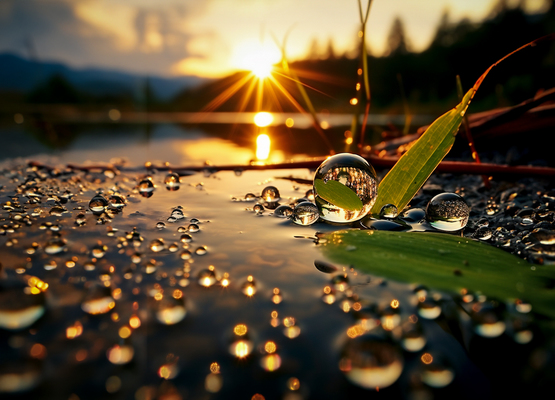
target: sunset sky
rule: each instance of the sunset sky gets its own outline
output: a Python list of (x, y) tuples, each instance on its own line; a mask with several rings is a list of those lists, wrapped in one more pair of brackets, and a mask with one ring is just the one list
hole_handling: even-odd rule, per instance
[[(332, 38), (336, 52), (340, 54), (353, 49), (359, 28), (358, 0), (52, 0), (1, 0), (0, 5), (0, 52), (10, 51), (27, 57), (32, 56), (45, 61), (59, 61), (74, 67), (101, 67), (159, 76), (195, 75), (206, 77), (219, 77), (238, 69), (248, 69), (251, 64), (261, 57), (274, 62), (279, 61), (280, 54), (273, 37), (281, 41), (289, 30), (287, 50), (289, 60), (299, 59), (306, 55), (315, 38), (323, 48)], [(374, 54), (379, 55), (383, 53), (387, 35), (395, 15), (402, 18), (413, 50), (422, 50), (428, 45), (443, 12), (448, 8), (452, 22), (466, 17), (476, 21), (488, 16), (497, 0), (373, 0), (367, 29), (368, 45)], [(539, 11), (549, 0), (527, 0), (528, 12)], [(364, 8), (368, 0), (361, 0)]]

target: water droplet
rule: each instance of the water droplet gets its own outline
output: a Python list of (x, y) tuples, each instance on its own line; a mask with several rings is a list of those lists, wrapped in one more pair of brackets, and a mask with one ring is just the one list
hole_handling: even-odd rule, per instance
[(331, 280), (331, 282), (334, 287), (337, 291), (344, 292), (348, 289), (349, 285), (349, 281), (348, 277), (344, 274), (339, 274), (334, 276)]
[(454, 193), (443, 193), (434, 197), (428, 204), (426, 211), (426, 217), (431, 226), (439, 230), (446, 231), (457, 231), (463, 229), (466, 225), (468, 221), (470, 210), (470, 208), (462, 197)]
[(281, 199), (279, 191), (276, 187), (272, 186), (267, 186), (262, 190), (261, 195), (262, 200), (267, 201), (265, 202), (273, 203), (277, 202)]
[(185, 217), (183, 212), (181, 208), (179, 207), (177, 207), (172, 210), (170, 217), (168, 217), (167, 221), (172, 223), (180, 220), (184, 218)]
[(178, 298), (166, 296), (161, 300), (157, 302), (157, 307), (156, 316), (157, 320), (163, 324), (168, 325), (173, 325), (179, 322), (185, 318), (187, 311), (186, 312), (184, 297), (182, 296)]
[(447, 361), (441, 356), (437, 354), (424, 353), (421, 357), (421, 369), (422, 367), (421, 379), (426, 385), (436, 388), (441, 388), (450, 384), (453, 380), (455, 375), (453, 369), (449, 366)]
[(155, 188), (151, 178), (150, 177), (146, 177), (140, 181), (137, 187), (140, 194), (144, 197), (148, 198), (152, 196)]
[(506, 326), (502, 316), (502, 307), (497, 302), (491, 301), (486, 302), (476, 303), (472, 306), (471, 318), (474, 324), (474, 329), (477, 334), (483, 337), (492, 338), (501, 336), (505, 332)]
[(180, 241), (183, 243), (189, 243), (193, 241), (192, 236), (190, 234), (186, 233), (182, 235), (181, 234)]
[(274, 210), (273, 215), (280, 218), (289, 218), (292, 216), (293, 212), (293, 208), (288, 205), (280, 205)]
[(317, 207), (322, 219), (332, 222), (344, 223), (358, 220), (367, 215), (375, 202), (378, 187), (376, 174), (372, 166), (364, 159), (357, 155), (346, 153), (342, 153), (330, 157), (320, 165), (315, 174), (314, 180), (321, 179), (325, 183), (330, 180), (334, 180), (339, 182), (346, 186), (358, 196), (362, 203), (362, 209), (353, 211), (344, 209), (336, 206), (327, 201), (320, 196), (316, 187), (314, 187), (315, 199)]
[(210, 269), (205, 269), (200, 271), (197, 278), (200, 285), (204, 287), (209, 287), (215, 284), (217, 281), (216, 275), (214, 270), (209, 268)]
[(26, 286), (25, 282), (17, 280), (4, 280), (0, 281), (0, 328), (11, 330), (18, 330), (26, 328), (35, 323), (45, 313), (45, 296), (42, 290), (31, 282), (43, 282), (36, 278), (29, 278), (29, 282)]
[(418, 313), (421, 317), (430, 320), (436, 319), (441, 315), (442, 309), (439, 303), (432, 298), (427, 296), (423, 301), (419, 301), (418, 306), (417, 304)]
[(101, 215), (105, 210), (108, 205), (108, 201), (100, 194), (97, 194), (90, 200), (89, 204), (89, 208), (93, 214), (97, 215)]
[(115, 301), (112, 296), (110, 288), (108, 287), (95, 284), (90, 287), (80, 307), (87, 313), (92, 315), (103, 314), (108, 312), (115, 307)]
[(247, 279), (247, 281), (242, 284), (241, 289), (241, 290), (246, 296), (251, 297), (256, 293), (256, 284), (254, 278), (250, 275)]
[(193, 233), (199, 232), (200, 231), (200, 227), (195, 223), (190, 223), (187, 228), (188, 232)]
[(52, 237), (44, 246), (44, 250), (46, 254), (53, 255), (58, 254), (66, 250), (66, 241), (63, 239), (59, 237)]
[(257, 214), (262, 214), (264, 211), (264, 206), (261, 204), (258, 203), (253, 206), (253, 211)]
[(99, 243), (92, 248), (91, 251), (92, 256), (98, 259), (104, 257), (105, 254), (107, 250), (108, 249), (106, 245), (101, 245), (103, 244)]
[(398, 211), (397, 207), (393, 204), (386, 204), (381, 208), (379, 216), (382, 218), (392, 219), (397, 217), (398, 215)]
[(407, 321), (402, 327), (403, 332), (401, 342), (402, 347), (407, 351), (412, 352), (417, 352), (423, 349), (427, 341), (423, 331), (422, 327), (419, 322), (414, 323), (409, 321)]
[(170, 191), (175, 191), (179, 189), (180, 187), (180, 176), (176, 173), (171, 173), (167, 174), (164, 180), (165, 186), (166, 184), (166, 189)]
[(354, 384), (367, 389), (379, 389), (387, 387), (396, 382), (402, 372), (404, 362), (399, 348), (386, 338), (377, 335), (367, 334), (349, 340), (343, 350), (340, 362), (339, 367), (349, 381)]
[(295, 224), (305, 226), (310, 225), (314, 223), (318, 220), (320, 216), (318, 210), (318, 208), (315, 204), (308, 201), (300, 203), (296, 205), (290, 218)]
[(159, 252), (165, 249), (165, 244), (163, 240), (164, 239), (159, 238), (158, 239), (154, 239), (150, 244), (150, 249), (154, 252)]
[(484, 241), (489, 240), (492, 236), (493, 232), (492, 231), (489, 227), (485, 226), (480, 226), (474, 233), (471, 237)]
[(176, 243), (172, 243), (168, 248), (169, 251), (173, 253), (177, 252), (179, 249), (179, 245)]
[(118, 194), (114, 194), (109, 197), (108, 201), (108, 205), (111, 209), (116, 210), (121, 210), (126, 204), (125, 198), (122, 196)]
[(166, 226), (164, 222), (159, 222), (156, 224), (156, 228), (159, 230), (161, 230), (165, 228)]
[(200, 246), (195, 250), (195, 254), (201, 256), (207, 254), (207, 247), (205, 246)]

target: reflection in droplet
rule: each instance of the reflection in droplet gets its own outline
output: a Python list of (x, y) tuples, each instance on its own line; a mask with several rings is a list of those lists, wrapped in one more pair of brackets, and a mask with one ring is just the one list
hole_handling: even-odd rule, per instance
[(293, 212), (293, 208), (288, 205), (280, 205), (274, 210), (273, 214), (275, 217), (284, 218), (289, 218), (292, 216)]
[(505, 332), (506, 326), (502, 316), (502, 306), (493, 301), (482, 303), (475, 303), (472, 307), (472, 311), (471, 316), (474, 323), (474, 329), (477, 334), (483, 337), (492, 338), (501, 336)]
[(107, 357), (109, 361), (113, 364), (117, 365), (121, 365), (129, 363), (133, 359), (134, 355), (134, 349), (132, 345), (128, 344), (121, 345), (115, 345), (107, 350)]
[(279, 191), (276, 187), (272, 186), (267, 186), (262, 190), (261, 195), (262, 200), (267, 201), (265, 202), (273, 203), (278, 201), (281, 199)]
[(262, 214), (264, 211), (264, 206), (261, 204), (258, 203), (253, 206), (253, 211), (257, 214)]
[(407, 351), (412, 352), (417, 352), (423, 349), (427, 342), (426, 338), (423, 331), (422, 327), (419, 322), (412, 322), (408, 321), (402, 325), (402, 330), (403, 330), (401, 342), (402, 347)]
[(113, 298), (109, 287), (98, 285), (93, 285), (88, 291), (80, 307), (87, 313), (92, 315), (103, 314), (108, 312), (115, 307), (115, 301)]
[(348, 380), (354, 384), (367, 389), (379, 389), (387, 387), (393, 384), (399, 377), (403, 369), (404, 362), (400, 350), (390, 341), (382, 337), (375, 335), (367, 334), (348, 341), (343, 351), (339, 366), (340, 370), (344, 373)]
[(390, 218), (392, 219), (397, 217), (398, 215), (398, 211), (397, 207), (393, 204), (385, 204), (381, 209), (379, 214), (380, 218), (385, 218), (389, 219)]
[(154, 183), (153, 183), (151, 178), (150, 177), (146, 177), (139, 182), (138, 187), (137, 187), (139, 192), (143, 197), (147, 197), (147, 198), (152, 196), (154, 189)]
[(90, 200), (89, 204), (89, 208), (93, 214), (98, 215), (102, 214), (105, 210), (109, 203), (108, 202), (101, 194), (97, 194)]
[(466, 226), (469, 217), (470, 209), (465, 200), (457, 194), (453, 193), (443, 193), (434, 197), (428, 204), (426, 210), (426, 217), (431, 226), (439, 230), (446, 231), (457, 231), (462, 229)]
[(177, 207), (172, 210), (170, 217), (168, 217), (167, 222), (169, 222), (173, 223), (185, 218), (183, 211), (181, 207)]
[(157, 222), (156, 227), (159, 230), (161, 230), (165, 228), (166, 226), (164, 222)]
[(175, 191), (179, 189), (180, 187), (180, 178), (178, 174), (176, 173), (170, 173), (168, 174), (167, 174), (164, 180), (165, 186), (166, 184), (166, 189), (170, 191)]
[(124, 197), (118, 194), (114, 194), (109, 197), (108, 202), (108, 206), (113, 209), (118, 210), (122, 209), (125, 205), (126, 204), (125, 199)]
[(190, 223), (187, 228), (188, 232), (193, 233), (199, 232), (200, 228), (196, 223)]
[(197, 278), (198, 280), (199, 285), (206, 287), (209, 287), (215, 284), (217, 280), (216, 275), (214, 269), (205, 269), (200, 271)]
[(107, 246), (100, 243), (99, 243), (91, 249), (91, 252), (92, 256), (98, 259), (103, 258), (107, 250)]
[(313, 180), (321, 180), (325, 183), (331, 180), (337, 181), (344, 185), (356, 194), (362, 202), (362, 208), (355, 210), (350, 210), (339, 207), (333, 204), (319, 195), (316, 186), (314, 187), (315, 199), (316, 205), (322, 219), (332, 222), (343, 223), (355, 221), (361, 219), (369, 213), (376, 199), (378, 187), (377, 182), (377, 176), (372, 166), (364, 159), (358, 155), (347, 153), (342, 153), (329, 157), (318, 167)]
[(241, 290), (246, 296), (251, 297), (256, 293), (256, 284), (254, 279), (253, 276), (248, 276), (247, 281), (242, 284), (241, 289)]
[(300, 203), (296, 205), (290, 218), (295, 224), (305, 226), (310, 225), (316, 222), (319, 218), (318, 208), (315, 204), (308, 201)]

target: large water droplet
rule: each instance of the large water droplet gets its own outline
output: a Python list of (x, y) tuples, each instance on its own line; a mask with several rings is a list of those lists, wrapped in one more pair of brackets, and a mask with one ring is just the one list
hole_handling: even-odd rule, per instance
[(295, 208), (290, 218), (295, 224), (300, 225), (310, 225), (314, 223), (318, 220), (320, 216), (318, 210), (318, 208), (315, 204), (308, 201), (306, 201), (298, 204)]
[(276, 187), (272, 186), (268, 186), (263, 189), (261, 193), (261, 197), (265, 202), (274, 203), (280, 200), (281, 199), (279, 191)]
[(319, 195), (316, 186), (314, 188), (315, 200), (322, 219), (332, 222), (344, 223), (358, 220), (368, 214), (374, 203), (377, 195), (377, 177), (374, 169), (366, 160), (357, 155), (346, 153), (342, 153), (330, 157), (320, 165), (315, 174), (314, 179), (320, 179), (325, 183), (331, 180), (338, 181), (347, 187), (357, 195), (362, 203), (362, 208), (354, 211), (341, 208), (331, 203)]
[(100, 194), (97, 194), (90, 200), (89, 204), (89, 208), (93, 214), (98, 215), (102, 214), (105, 210), (108, 205), (108, 201)]
[(367, 334), (348, 341), (343, 351), (339, 366), (340, 370), (344, 373), (348, 380), (354, 384), (367, 389), (379, 389), (387, 387), (393, 384), (398, 379), (402, 372), (404, 362), (400, 351), (397, 346), (385, 338), (375, 335)]
[(474, 329), (477, 334), (483, 337), (492, 338), (501, 336), (506, 331), (506, 325), (503, 318), (503, 307), (495, 301), (489, 301), (485, 302), (475, 303), (472, 307), (472, 311), (471, 315), (474, 325)]
[(457, 231), (463, 229), (466, 225), (468, 221), (470, 210), (470, 208), (462, 197), (454, 193), (443, 193), (434, 197), (428, 204), (426, 211), (426, 217), (431, 226), (439, 230), (446, 231)]
[(116, 210), (120, 210), (126, 205), (125, 198), (122, 196), (118, 194), (114, 194), (112, 195), (111, 195), (108, 201), (108, 206), (112, 209)]
[(198, 284), (204, 287), (209, 287), (215, 284), (217, 280), (216, 275), (214, 269), (208, 268), (210, 269), (205, 269), (200, 271), (198, 275)]
[(167, 190), (171, 191), (175, 191), (179, 189), (180, 187), (180, 178), (178, 174), (176, 173), (170, 173), (165, 177), (164, 181)]
[(159, 252), (165, 249), (165, 244), (163, 240), (164, 239), (159, 238), (158, 239), (154, 239), (150, 244), (150, 249), (154, 252)]
[(140, 181), (137, 187), (140, 194), (144, 197), (150, 197), (153, 195), (154, 187), (154, 183), (153, 183), (151, 178), (150, 177), (146, 177)]
[(421, 379), (426, 385), (436, 388), (441, 388), (450, 384), (453, 380), (455, 375), (453, 370), (445, 358), (437, 354), (424, 353), (421, 357), (422, 367)]

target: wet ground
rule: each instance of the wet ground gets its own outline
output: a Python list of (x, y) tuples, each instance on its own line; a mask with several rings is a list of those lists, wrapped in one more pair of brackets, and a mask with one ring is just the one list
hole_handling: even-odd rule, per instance
[[(495, 398), (537, 394), (555, 379), (554, 322), (534, 313), (527, 304), (509, 304), (474, 293), (456, 294), (381, 279), (326, 260), (321, 250), (327, 233), (346, 227), (320, 222), (305, 227), (275, 216), (273, 206), (254, 211), (264, 188), (272, 185), (280, 191), (280, 204), (293, 204), (306, 196), (315, 171), (305, 169), (183, 174), (178, 180), (164, 172), (141, 167), (146, 160), (164, 159), (175, 165), (208, 158), (219, 164), (247, 162), (254, 153), (221, 139), (193, 138), (180, 144), (180, 136), (156, 127), (150, 141), (130, 143), (131, 168), (71, 170), (65, 168), (67, 162), (104, 161), (121, 154), (121, 145), (110, 146), (85, 135), (86, 144), (52, 156), (38, 155), (29, 158), (57, 168), (30, 167), (26, 159), (6, 159), (0, 166), (0, 387), (1, 398), (70, 399), (344, 399), (374, 397), (418, 399)], [(553, 240), (555, 205), (552, 183), (530, 178), (512, 182), (493, 181), (487, 190), (478, 176), (433, 175), (409, 206), (422, 217), (429, 201), (441, 191), (461, 194), (472, 209), (463, 235), (498, 247), (530, 262), (530, 266), (554, 263)], [(489, 329), (477, 329), (476, 313), (486, 318)]]
[[(489, 398), (498, 393), (528, 393), (549, 382), (553, 369), (552, 339), (527, 309), (498, 311), (493, 317), (508, 322), (500, 334), (475, 334), (468, 307), (484, 299), (466, 299), (366, 275), (344, 266), (326, 264), (318, 243), (323, 234), (343, 227), (321, 223), (301, 227), (267, 209), (259, 213), (252, 210), (265, 186), (277, 186), (286, 205), (304, 197), (311, 186), (300, 182), (313, 178), (310, 170), (225, 172), (181, 176), (179, 186), (166, 186), (167, 172), (134, 173), (130, 172), (49, 170), (6, 161), (0, 177), (2, 232), (0, 237), (2, 272), (0, 299), (0, 392), (15, 398), (59, 399), (206, 399), (210, 398), (273, 399), (329, 399), (365, 397), (410, 398)], [(496, 184), (490, 191), (481, 190), (479, 176), (456, 180), (440, 175), (433, 178), (413, 202), (413, 207), (423, 206), (435, 194), (443, 190), (462, 193), (473, 209), (465, 236), (476, 236), (487, 219), (492, 237), (482, 239), (518, 253), (517, 239), (538, 224), (544, 229), (553, 229), (553, 199), (541, 183)], [(545, 213), (535, 212), (531, 223), (524, 221), (524, 208), (547, 209)], [(517, 330), (509, 321), (525, 324)], [(148, 174), (154, 186), (143, 180)], [(425, 299), (429, 308), (418, 306)]]

